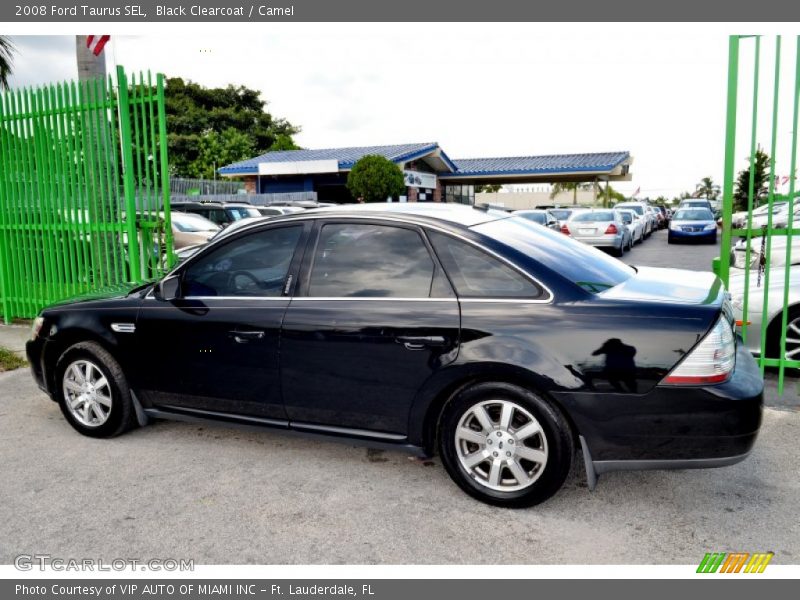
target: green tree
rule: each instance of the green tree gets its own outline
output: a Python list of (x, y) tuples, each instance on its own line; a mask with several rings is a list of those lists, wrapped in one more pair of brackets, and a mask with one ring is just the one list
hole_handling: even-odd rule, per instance
[(186, 173), (187, 177), (213, 179), (216, 169), (225, 165), (252, 157), (256, 152), (251, 137), (233, 128), (227, 128), (222, 133), (212, 130), (206, 132), (198, 139), (198, 154), (196, 159), (187, 165)]
[[(292, 137), (301, 130), (284, 119), (275, 117), (265, 110), (267, 103), (262, 99), (259, 91), (242, 86), (229, 85), (223, 88), (207, 88), (196, 83), (178, 78), (167, 78), (165, 100), (168, 134), (168, 148), (172, 173), (179, 176), (189, 176), (193, 173), (208, 173), (208, 148), (220, 143), (237, 161), (272, 150), (289, 150), (298, 148)], [(217, 168), (229, 163), (219, 155), (216, 161)], [(248, 145), (239, 137), (231, 134), (230, 129), (249, 139)], [(248, 155), (241, 155), (237, 150), (243, 151), (247, 147)]]
[(717, 200), (720, 193), (720, 187), (714, 183), (712, 177), (703, 177), (696, 187), (696, 193), (698, 197), (703, 197), (709, 200)]
[(553, 184), (551, 189), (550, 198), (553, 199), (561, 193), (571, 191), (573, 194), (573, 205), (577, 205), (577, 193), (579, 189), (587, 189), (588, 185), (583, 183), (573, 182), (559, 182)]
[(347, 188), (355, 198), (362, 198), (367, 202), (381, 202), (386, 201), (388, 197), (402, 194), (405, 189), (405, 184), (402, 171), (397, 165), (380, 155), (365, 155), (355, 163), (347, 177)]
[(12, 72), (13, 62), (13, 54), (15, 50), (15, 47), (8, 36), (0, 36), (0, 90), (4, 90), (8, 89), (8, 79)]
[[(768, 193), (768, 172), (770, 160), (768, 155), (760, 148), (758, 148), (754, 157), (753, 180), (753, 208), (757, 207), (762, 199), (766, 197)], [(734, 211), (742, 211), (747, 210), (749, 193), (751, 183), (750, 162), (750, 157), (748, 157), (748, 167), (739, 172), (735, 185), (734, 196)]]
[(480, 185), (474, 185), (474, 193), (496, 193), (502, 188), (502, 184), (482, 184)]

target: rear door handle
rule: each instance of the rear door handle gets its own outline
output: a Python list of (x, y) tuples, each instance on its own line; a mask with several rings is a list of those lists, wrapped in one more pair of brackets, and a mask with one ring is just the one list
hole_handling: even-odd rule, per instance
[(263, 339), (265, 335), (265, 331), (233, 331), (229, 332), (237, 343), (246, 343), (251, 340), (258, 340)]
[(427, 347), (441, 347), (446, 345), (447, 341), (444, 336), (397, 336), (396, 341), (403, 344), (406, 349), (411, 350), (421, 350)]

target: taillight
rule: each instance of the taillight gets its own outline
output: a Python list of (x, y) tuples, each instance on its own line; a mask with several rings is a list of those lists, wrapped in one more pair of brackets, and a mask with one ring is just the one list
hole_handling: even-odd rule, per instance
[(561, 226), (561, 232), (564, 234), (569, 235), (570, 233), (570, 232), (566, 224), (565, 224)]
[(668, 384), (691, 385), (720, 383), (728, 379), (735, 366), (735, 342), (732, 327), (722, 315), (711, 330), (705, 337), (662, 382)]
[(607, 228), (605, 232), (605, 234), (617, 234), (618, 230), (615, 224), (611, 223)]

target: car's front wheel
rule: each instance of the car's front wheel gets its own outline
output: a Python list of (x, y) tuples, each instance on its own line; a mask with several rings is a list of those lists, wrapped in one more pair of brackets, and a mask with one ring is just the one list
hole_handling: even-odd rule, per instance
[(568, 474), (572, 460), (573, 442), (568, 424), (557, 408), (536, 394), (519, 386), (503, 383), (482, 383), (470, 387), (458, 394), (443, 412), (439, 434), (439, 447), (444, 465), (450, 476), (465, 492), (486, 503), (512, 508), (527, 507), (543, 502), (559, 490)]
[(82, 342), (72, 346), (63, 353), (56, 366), (57, 398), (61, 409), (66, 419), (78, 433), (92, 437), (111, 437), (122, 433), (135, 426), (136, 418), (129, 387), (120, 366), (111, 354), (98, 344), (93, 342)]

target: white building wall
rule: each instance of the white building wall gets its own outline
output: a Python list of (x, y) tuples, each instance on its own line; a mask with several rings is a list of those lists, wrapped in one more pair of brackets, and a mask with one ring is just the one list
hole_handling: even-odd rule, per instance
[[(539, 205), (551, 205), (555, 204), (567, 206), (573, 204), (573, 191), (564, 192), (551, 199), (549, 190), (539, 190), (535, 191), (524, 191), (489, 193), (481, 192), (475, 194), (475, 204), (487, 203), (502, 206), (513, 209), (529, 209)], [(579, 190), (577, 194), (577, 203), (581, 205), (592, 205), (594, 201), (593, 190)], [(602, 202), (602, 197), (598, 197), (598, 202)]]

